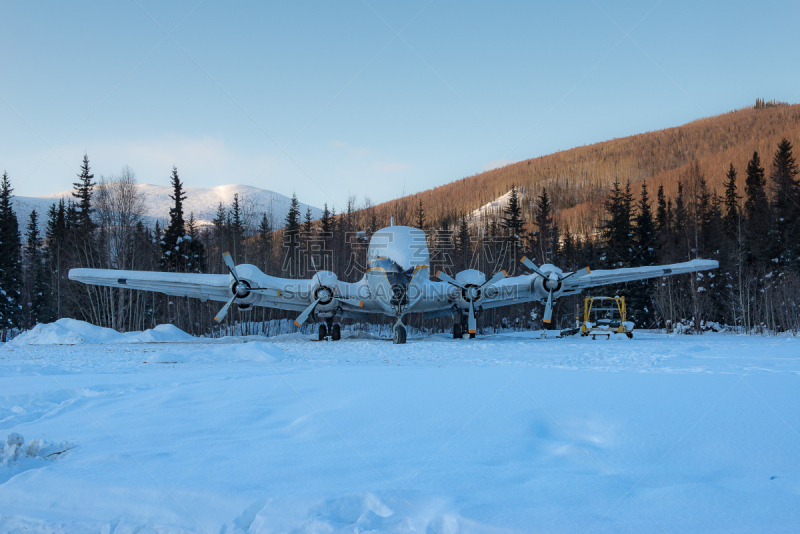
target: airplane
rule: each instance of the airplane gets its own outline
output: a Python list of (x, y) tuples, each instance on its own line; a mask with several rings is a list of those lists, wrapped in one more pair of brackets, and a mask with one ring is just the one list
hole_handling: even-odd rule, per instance
[(466, 269), (452, 277), (440, 271), (436, 275), (438, 281), (432, 279), (429, 272), (430, 256), (424, 231), (413, 227), (391, 225), (374, 233), (368, 246), (366, 272), (360, 280), (352, 283), (340, 281), (334, 271), (320, 270), (309, 279), (289, 279), (270, 276), (251, 264), (236, 265), (228, 252), (223, 255), (229, 274), (176, 273), (83, 268), (70, 269), (69, 279), (87, 284), (150, 291), (214, 301), (225, 302), (214, 320), (221, 322), (234, 302), (241, 311), (257, 306), (300, 312), (294, 323), (298, 328), (311, 317), (324, 320), (318, 327), (319, 339), (340, 340), (341, 330), (335, 318), (364, 318), (371, 314), (382, 314), (397, 318), (393, 330), (393, 343), (406, 343), (407, 332), (402, 320), (405, 314), (420, 312), (428, 318), (453, 314), (453, 338), (461, 338), (467, 334), (473, 339), (477, 332), (477, 319), (485, 309), (534, 301), (545, 302), (544, 322), (551, 323), (553, 302), (559, 297), (576, 294), (588, 288), (718, 268), (718, 261), (697, 259), (677, 264), (591, 271), (588, 267), (572, 272), (564, 272), (552, 264), (537, 266), (526, 257), (520, 261), (531, 273), (508, 277), (505, 271), (499, 271), (488, 279), (478, 270)]

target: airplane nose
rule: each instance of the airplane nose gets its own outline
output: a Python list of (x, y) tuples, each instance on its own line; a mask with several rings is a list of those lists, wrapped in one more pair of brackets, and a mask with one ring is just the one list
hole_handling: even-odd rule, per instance
[(393, 284), (392, 287), (393, 296), (392, 300), (393, 304), (405, 303), (407, 299), (407, 286), (402, 284)]

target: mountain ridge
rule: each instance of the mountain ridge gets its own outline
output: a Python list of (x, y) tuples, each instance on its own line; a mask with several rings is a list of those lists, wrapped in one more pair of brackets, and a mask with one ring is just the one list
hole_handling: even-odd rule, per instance
[[(253, 219), (247, 223), (253, 227), (257, 226), (262, 213), (272, 213), (274, 227), (281, 227), (289, 208), (291, 198), (273, 191), (247, 185), (227, 184), (214, 187), (185, 187), (186, 197), (184, 201), (184, 216), (187, 220), (192, 212), (199, 227), (211, 225), (220, 203), (229, 208), (236, 193), (239, 197), (239, 202), (244, 211), (244, 215)], [(137, 184), (137, 189), (144, 199), (145, 209), (143, 215), (144, 222), (151, 227), (159, 220), (162, 224), (168, 220), (173, 201), (169, 197), (172, 193), (172, 187), (149, 184)], [(35, 208), (39, 216), (40, 232), (43, 229), (49, 207), (61, 199), (72, 199), (72, 190), (36, 197), (15, 196), (12, 203), (18, 218), (20, 228), (23, 233), (28, 223), (31, 211)], [(322, 216), (322, 210), (300, 202), (301, 217), (305, 216), (306, 208), (311, 208), (312, 218), (316, 220)]]

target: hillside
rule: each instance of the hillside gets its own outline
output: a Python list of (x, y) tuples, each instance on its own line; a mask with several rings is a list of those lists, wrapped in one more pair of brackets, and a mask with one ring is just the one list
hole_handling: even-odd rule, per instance
[(733, 163), (739, 173), (740, 193), (743, 188), (746, 163), (754, 151), (758, 151), (764, 166), (768, 169), (777, 145), (786, 136), (796, 147), (800, 141), (800, 105), (780, 105), (766, 107), (742, 109), (716, 116), (697, 120), (682, 126), (644, 133), (571, 149), (517, 163), (461, 179), (452, 183), (375, 206), (378, 217), (386, 219), (396, 213), (399, 218), (410, 217), (421, 198), (429, 222), (450, 224), (463, 214), (468, 214), (506, 194), (514, 183), (530, 201), (546, 186), (562, 223), (577, 231), (584, 232), (592, 228), (602, 213), (602, 198), (616, 179), (622, 183), (647, 181), (652, 199), (662, 183), (668, 196), (675, 195), (678, 181), (693, 161), (697, 160), (711, 188), (719, 191), (729, 164)]

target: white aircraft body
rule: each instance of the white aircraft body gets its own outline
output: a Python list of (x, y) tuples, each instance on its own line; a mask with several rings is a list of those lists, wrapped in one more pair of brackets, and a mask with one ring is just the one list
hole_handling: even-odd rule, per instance
[(362, 279), (352, 283), (340, 281), (332, 271), (319, 271), (309, 279), (289, 279), (270, 276), (251, 264), (235, 265), (228, 252), (223, 256), (231, 274), (195, 274), (80, 268), (70, 270), (69, 279), (88, 284), (157, 292), (226, 303), (214, 319), (221, 321), (234, 302), (242, 310), (260, 306), (300, 312), (295, 324), (299, 327), (311, 316), (325, 320), (319, 327), (319, 338), (340, 339), (340, 329), (334, 318), (362, 318), (370, 314), (384, 314), (397, 318), (393, 339), (395, 343), (405, 343), (407, 332), (401, 320), (406, 313), (423, 313), (426, 318), (450, 314), (454, 316), (453, 336), (460, 337), (467, 332), (473, 338), (477, 332), (476, 321), (484, 309), (535, 301), (545, 302), (544, 322), (551, 322), (553, 301), (559, 297), (578, 293), (585, 289), (599, 286), (713, 269), (718, 267), (718, 261), (698, 259), (678, 264), (592, 271), (588, 268), (566, 273), (549, 263), (538, 267), (525, 257), (521, 261), (532, 273), (508, 278), (503, 270), (488, 279), (482, 272), (470, 269), (459, 272), (454, 279), (441, 271), (436, 275), (439, 281), (432, 280), (429, 265), (430, 258), (424, 231), (412, 227), (391, 226), (374, 233), (368, 248), (366, 271)]

